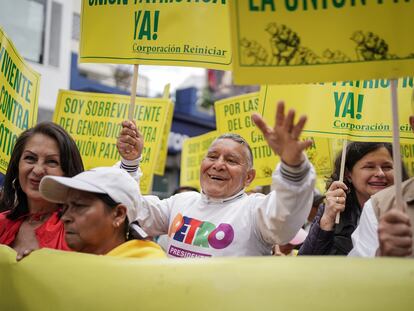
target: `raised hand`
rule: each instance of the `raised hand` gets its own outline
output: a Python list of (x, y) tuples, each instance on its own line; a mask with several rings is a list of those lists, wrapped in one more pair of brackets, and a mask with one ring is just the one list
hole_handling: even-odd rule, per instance
[(116, 143), (118, 151), (123, 158), (127, 160), (134, 160), (140, 157), (144, 146), (144, 142), (143, 138), (141, 134), (136, 126), (135, 121), (123, 121), (122, 124), (123, 127), (118, 138)]
[(273, 128), (268, 126), (259, 114), (253, 114), (252, 119), (256, 125), (261, 131), (268, 144), (276, 154), (280, 156), (281, 160), (285, 163), (291, 166), (299, 166), (305, 159), (304, 150), (309, 147), (312, 143), (311, 141), (300, 141), (299, 137), (306, 122), (306, 116), (301, 116), (296, 124), (294, 123), (295, 111), (290, 109), (286, 116), (285, 113), (284, 102), (279, 102), (277, 108), (275, 124)]

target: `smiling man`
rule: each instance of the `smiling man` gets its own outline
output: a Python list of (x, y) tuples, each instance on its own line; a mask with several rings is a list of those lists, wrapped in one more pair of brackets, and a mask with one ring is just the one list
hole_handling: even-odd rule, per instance
[[(272, 191), (267, 195), (257, 193), (248, 195), (243, 191), (255, 177), (252, 152), (246, 141), (237, 134), (226, 134), (219, 137), (212, 143), (200, 166), (200, 181), (202, 192), (187, 192), (178, 194), (164, 200), (154, 196), (141, 196), (141, 204), (138, 214), (138, 222), (147, 233), (152, 236), (168, 234), (169, 240), (167, 250), (168, 256), (175, 257), (247, 256), (270, 255), (273, 244), (285, 244), (292, 239), (304, 223), (312, 204), (315, 175), (313, 168), (302, 151), (311, 145), (311, 141), (302, 141), (298, 139), (306, 121), (306, 117), (301, 117), (297, 123), (294, 122), (295, 113), (292, 109), (285, 115), (283, 103), (279, 103), (276, 114), (276, 123), (274, 127), (267, 126), (262, 118), (256, 114), (251, 117), (262, 133), (272, 150), (281, 157), (282, 162), (273, 173)], [(138, 169), (140, 155), (143, 149), (143, 138), (132, 121), (124, 121), (122, 131), (117, 143), (118, 149), (123, 158), (121, 166), (139, 179), (141, 173)]]

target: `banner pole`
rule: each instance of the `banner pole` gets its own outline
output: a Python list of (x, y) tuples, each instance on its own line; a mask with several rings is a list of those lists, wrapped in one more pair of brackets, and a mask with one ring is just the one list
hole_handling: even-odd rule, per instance
[[(341, 157), (341, 161), (340, 172), (339, 181), (342, 182), (343, 182), (344, 178), (345, 168), (346, 155), (347, 147), (347, 139), (344, 139), (343, 142), (342, 152)], [(336, 213), (335, 224), (339, 224), (340, 220), (340, 212)]]
[(131, 90), (131, 95), (130, 104), (128, 112), (128, 120), (132, 121), (134, 116), (134, 112), (136, 96), (137, 87), (138, 75), (138, 64), (135, 64), (134, 67), (133, 80)]
[(399, 129), (399, 118), (398, 107), (397, 84), (397, 79), (391, 79), (391, 95), (393, 130), (393, 155), (394, 167), (393, 171), (394, 173), (395, 195), (396, 204), (397, 208), (402, 208), (403, 211), (405, 211), (405, 207), (403, 206), (402, 191), (402, 167), (400, 150)]

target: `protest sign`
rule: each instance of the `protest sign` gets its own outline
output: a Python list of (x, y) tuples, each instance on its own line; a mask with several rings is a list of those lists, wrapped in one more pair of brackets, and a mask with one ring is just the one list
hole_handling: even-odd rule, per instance
[[(64, 127), (74, 139), (80, 152), (86, 169), (101, 166), (113, 166), (120, 158), (116, 145), (116, 140), (122, 128), (121, 122), (127, 118), (130, 97), (123, 95), (78, 92), (60, 90), (53, 118), (54, 122)], [(138, 128), (142, 135), (145, 143), (140, 164), (143, 174), (140, 183), (141, 192), (147, 195), (151, 191), (153, 175), (161, 144), (162, 135), (165, 125), (169, 100), (156, 98), (142, 98), (138, 97), (136, 101), (133, 120), (135, 120)]]
[[(277, 101), (283, 100), (288, 108), (294, 108), (298, 114), (305, 114), (308, 118), (302, 135), (349, 139), (353, 141), (379, 141), (392, 142), (392, 119), (390, 103), (390, 85), (389, 80), (366, 80), (364, 81), (354, 81), (307, 85), (295, 85), (283, 86), (279, 85), (263, 86), (260, 92), (260, 102), (263, 106), (261, 112), (269, 123), (273, 124)], [(408, 117), (411, 113), (410, 101), (413, 88), (413, 78), (398, 79), (399, 119), (400, 138), (402, 142), (414, 142), (414, 137), (411, 127), (408, 121)]]
[(25, 130), (35, 125), (37, 121), (39, 88), (40, 77), (25, 61), (0, 26), (0, 130), (0, 172), (4, 174), (6, 172), (14, 145), (19, 135)]
[[(414, 288), (413, 261), (403, 258), (366, 259), (323, 256), (315, 258), (305, 257), (271, 257), (188, 259), (146, 259), (118, 258), (44, 249), (34, 251), (20, 262), (16, 263), (16, 253), (9, 247), (0, 244), (0, 310), (50, 310), (52, 305), (54, 310), (64, 311), (81, 310), (131, 310), (140, 309), (153, 311), (158, 310), (185, 311), (194, 310), (194, 304), (197, 304), (197, 310), (236, 310), (243, 311), (275, 309), (275, 300), (279, 309), (286, 310), (305, 310), (314, 311), (325, 310), (334, 304), (337, 311), (360, 310), (387, 311), (391, 310), (410, 311), (414, 309), (412, 295)], [(338, 280), (341, 280), (341, 294), (338, 296)]]
[(165, 171), (165, 169), (168, 153), (168, 146), (169, 136), (172, 124), (174, 110), (174, 106), (172, 102), (170, 101), (169, 100), (167, 111), (168, 109), (166, 120), (163, 131), (161, 142), (161, 147), (158, 158), (156, 162), (154, 173), (157, 175), (163, 176)]
[(390, 78), (395, 78), (412, 75), (414, 71), (414, 40), (412, 40), (414, 1), (352, 0), (236, 0), (229, 1), (231, 18), (234, 76), (236, 84), (280, 84)]
[(132, 0), (113, 1), (83, 0), (82, 4), (81, 23), (80, 62), (100, 62), (157, 65), (192, 66), (226, 70), (231, 70), (232, 55), (230, 45), (230, 25), (227, 0), (195, 1), (166, 1), (160, 0), (154, 1)]

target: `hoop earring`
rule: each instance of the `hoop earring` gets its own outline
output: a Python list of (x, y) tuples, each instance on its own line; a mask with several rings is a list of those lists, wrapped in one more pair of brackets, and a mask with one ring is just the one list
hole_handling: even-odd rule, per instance
[(18, 205), (19, 204), (17, 192), (17, 188), (16, 184), (17, 182), (17, 178), (15, 178), (12, 182), (12, 187), (14, 191), (14, 199), (13, 208), (16, 208)]

